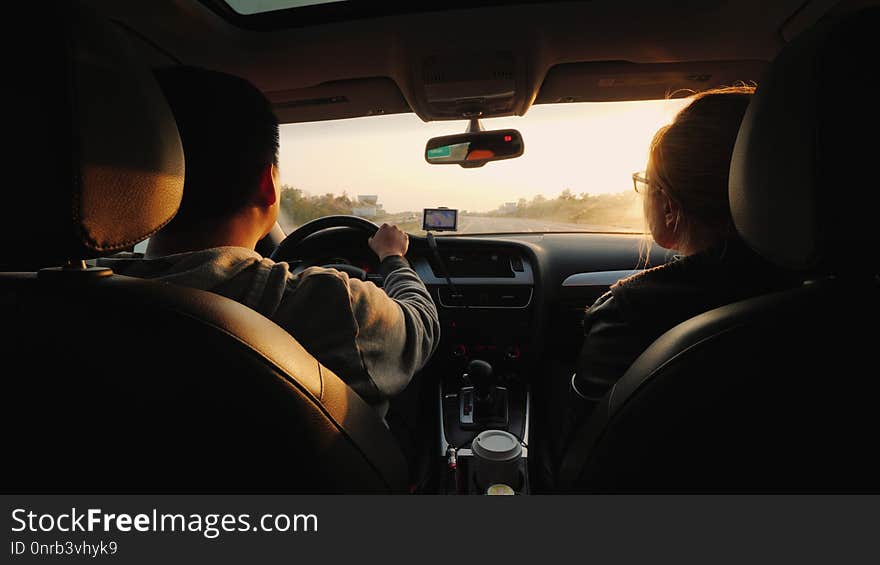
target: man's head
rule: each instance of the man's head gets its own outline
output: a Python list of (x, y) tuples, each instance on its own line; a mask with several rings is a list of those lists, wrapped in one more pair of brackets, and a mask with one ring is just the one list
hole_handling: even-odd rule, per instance
[(266, 232), (274, 225), (278, 211), (278, 183), (277, 174), (279, 139), (278, 121), (264, 95), (248, 81), (231, 75), (199, 68), (180, 66), (157, 71), (156, 76), (174, 114), (183, 144), (186, 168), (184, 193), (179, 213), (165, 230), (186, 232), (195, 227), (226, 223), (231, 218), (244, 214), (251, 223), (266, 224)]

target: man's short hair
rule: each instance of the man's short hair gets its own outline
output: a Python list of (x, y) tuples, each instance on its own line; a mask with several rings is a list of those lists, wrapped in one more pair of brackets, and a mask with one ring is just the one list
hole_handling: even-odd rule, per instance
[(223, 73), (187, 66), (178, 66), (155, 71), (176, 120), (184, 149), (186, 173), (183, 198), (179, 211), (173, 223), (228, 217), (245, 207), (257, 189), (262, 171), (271, 164), (278, 165), (279, 134), (278, 121), (267, 98), (253, 85), (244, 79)]

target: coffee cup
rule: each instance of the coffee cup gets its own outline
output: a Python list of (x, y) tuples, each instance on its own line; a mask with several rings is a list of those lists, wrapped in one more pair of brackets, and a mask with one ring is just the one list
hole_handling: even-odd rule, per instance
[(472, 442), (474, 476), (477, 486), (483, 491), (494, 485), (506, 485), (517, 491), (521, 486), (521, 465), (522, 445), (514, 435), (502, 430), (487, 430), (480, 433)]

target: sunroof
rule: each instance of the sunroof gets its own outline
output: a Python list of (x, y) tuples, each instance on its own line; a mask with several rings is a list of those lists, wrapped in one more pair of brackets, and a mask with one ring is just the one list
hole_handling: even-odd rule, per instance
[(343, 0), (225, 0), (226, 4), (236, 12), (241, 15), (250, 15), (270, 12), (294, 8), (341, 2)]
[[(238, 27), (258, 31), (267, 31), (305, 27), (370, 18), (376, 18), (429, 12), (511, 5), (538, 4), (548, 0), (444, 0), (440, 3), (434, 2), (407, 2), (335, 0), (199, 0), (220, 16)], [(554, 0), (558, 2), (584, 1), (582, 0)]]

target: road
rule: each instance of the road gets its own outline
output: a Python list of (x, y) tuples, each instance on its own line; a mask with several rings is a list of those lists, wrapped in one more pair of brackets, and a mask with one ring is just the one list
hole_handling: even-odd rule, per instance
[(495, 217), (463, 215), (458, 218), (458, 233), (497, 233), (510, 232), (519, 233), (523, 232), (582, 231), (631, 231), (624, 228), (585, 224), (558, 222), (539, 219), (525, 218)]

